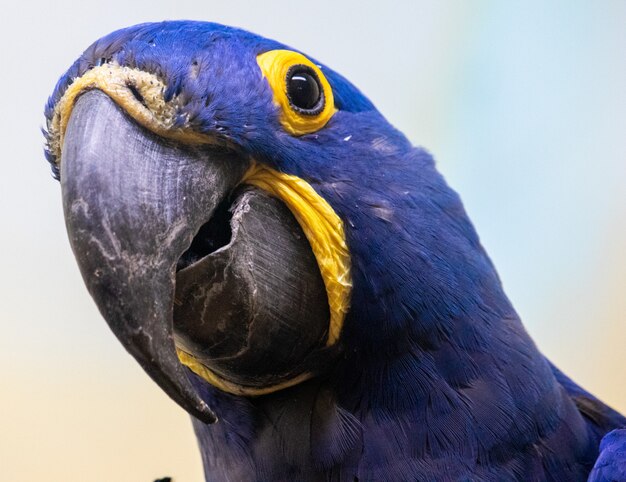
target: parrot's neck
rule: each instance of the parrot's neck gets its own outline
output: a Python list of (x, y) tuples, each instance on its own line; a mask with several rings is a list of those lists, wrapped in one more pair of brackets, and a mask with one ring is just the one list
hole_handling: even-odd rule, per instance
[(350, 310), (341, 335), (343, 353), (330, 373), (292, 388), (263, 397), (246, 399), (223, 394), (196, 379), (199, 389), (223, 421), (212, 427), (195, 425), (210, 480), (252, 480), (315, 480), (320, 477), (354, 480), (440, 480), (444, 473), (452, 480), (548, 480), (551, 473), (562, 475), (562, 480), (581, 480), (590, 469), (597, 448), (583, 418), (554, 376), (550, 366), (529, 337), (503, 291), (494, 268), (480, 244), (456, 194), (447, 187), (424, 152), (418, 150), (404, 166), (403, 179), (376, 178), (376, 172), (360, 183), (336, 183), (321, 192), (326, 199), (337, 193), (352, 202), (335, 206), (346, 225), (352, 261), (353, 290)]
[[(311, 480), (337, 474), (337, 480), (353, 480), (356, 473), (366, 480), (439, 480), (443, 472), (455, 480), (549, 480), (548, 473), (564, 474), (564, 480), (584, 480), (597, 453), (597, 442), (571, 399), (555, 379), (550, 366), (536, 348), (496, 282), (491, 293), (483, 284), (461, 308), (456, 299), (433, 299), (433, 305), (421, 304), (426, 313), (402, 304), (402, 300), (384, 301), (390, 313), (403, 313), (414, 318), (370, 336), (360, 332), (377, 323), (383, 326), (387, 320), (372, 318), (370, 313), (354, 310), (344, 329), (344, 353), (330, 375), (260, 398), (243, 398), (222, 393), (198, 379), (194, 380), (204, 398), (216, 411), (221, 421), (211, 427), (195, 422), (208, 480)], [(453, 306), (455, 312), (435, 311), (444, 306)], [(491, 305), (482, 304), (482, 299), (491, 299)]]

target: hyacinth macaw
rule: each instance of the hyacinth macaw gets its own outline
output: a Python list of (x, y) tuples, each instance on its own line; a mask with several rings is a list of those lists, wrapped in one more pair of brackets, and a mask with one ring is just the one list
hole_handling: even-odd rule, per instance
[(138, 25), (115, 32), (93, 43), (61, 77), (46, 107), (46, 156), (60, 182), (69, 238), (88, 290), (119, 340), (163, 390), (192, 416), (208, 481), (365, 481), (514, 480), (535, 481), (626, 480), (626, 419), (574, 383), (540, 353), (521, 323), (457, 195), (436, 170), (430, 153), (411, 145), (347, 79), (300, 52), (245, 31), (211, 23), (176, 21)]

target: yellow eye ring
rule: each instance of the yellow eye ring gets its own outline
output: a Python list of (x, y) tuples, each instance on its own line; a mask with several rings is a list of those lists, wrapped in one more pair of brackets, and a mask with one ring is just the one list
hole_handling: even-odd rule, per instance
[[(257, 55), (257, 62), (263, 74), (272, 89), (274, 102), (281, 110), (280, 121), (286, 131), (293, 135), (297, 136), (315, 132), (324, 127), (336, 111), (332, 89), (320, 68), (303, 55), (299, 53), (287, 50), (274, 50)], [(320, 90), (318, 103), (310, 109), (304, 109), (294, 104), (288, 92), (288, 81), (294, 77), (294, 72), (316, 81)]]

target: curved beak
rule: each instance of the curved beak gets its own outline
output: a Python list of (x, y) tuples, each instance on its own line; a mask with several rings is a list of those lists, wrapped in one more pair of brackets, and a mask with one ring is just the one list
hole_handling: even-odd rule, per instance
[(103, 92), (95, 90), (82, 94), (76, 101), (65, 133), (61, 165), (61, 184), (67, 231), (86, 286), (115, 335), (158, 385), (187, 412), (206, 423), (216, 422), (216, 415), (196, 393), (184, 364), (202, 378), (220, 389), (240, 395), (260, 395), (301, 382), (323, 370), (338, 347), (327, 347), (330, 314), (326, 291), (313, 251), (295, 217), (281, 201), (254, 187), (237, 188), (251, 162), (233, 151), (215, 147), (192, 147), (169, 142), (140, 127)]
[(65, 134), (61, 167), (62, 198), (69, 238), (87, 288), (116, 336), (153, 379), (173, 399), (192, 415), (208, 424), (217, 421), (214, 412), (198, 395), (190, 383), (187, 370), (179, 361), (173, 339), (172, 317), (177, 263), (202, 225), (210, 219), (219, 204), (239, 182), (248, 167), (248, 161), (229, 151), (212, 147), (193, 148), (167, 143), (137, 125), (103, 92), (95, 90), (83, 94), (76, 102)]

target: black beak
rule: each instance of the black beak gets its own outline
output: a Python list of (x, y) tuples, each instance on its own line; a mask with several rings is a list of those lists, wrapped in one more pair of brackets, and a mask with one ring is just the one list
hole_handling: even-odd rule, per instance
[(87, 287), (116, 336), (147, 372), (172, 398), (198, 419), (208, 423), (217, 421), (214, 413), (198, 396), (188, 380), (186, 371), (178, 360), (173, 340), (171, 319), (174, 293), (176, 264), (200, 227), (208, 220), (219, 203), (240, 180), (247, 166), (236, 156), (205, 149), (183, 149), (164, 144), (132, 122), (110, 98), (99, 90), (83, 94), (75, 105), (65, 136), (61, 169), (63, 200), (67, 229)]
[[(66, 224), (71, 244), (87, 287), (107, 322), (120, 341), (161, 388), (190, 414), (207, 423), (217, 421), (214, 412), (196, 393), (177, 354), (175, 340), (181, 340), (185, 349), (193, 353), (194, 340), (200, 341), (201, 360), (209, 365), (215, 352), (229, 361), (228, 368), (238, 371), (232, 357), (224, 356), (224, 350), (211, 351), (214, 330), (197, 329), (196, 318), (200, 318), (203, 326), (211, 323), (193, 307), (173, 309), (186, 301), (178, 298), (188, 292), (210, 314), (216, 302), (222, 309), (213, 310), (221, 317), (220, 343), (224, 341), (224, 326), (242, 326), (234, 336), (252, 347), (259, 346), (272, 352), (270, 339), (257, 344), (246, 331), (249, 327), (281, 324), (280, 343), (293, 359), (293, 352), (302, 351), (304, 357), (317, 347), (324, 345), (328, 316), (324, 287), (309, 247), (293, 219), (286, 219), (286, 232), (258, 269), (246, 258), (238, 265), (230, 266), (232, 256), (225, 256), (222, 249), (212, 261), (212, 253), (200, 253), (199, 257), (190, 256), (190, 246), (203, 243), (195, 237), (223, 207), (249, 166), (249, 161), (229, 150), (213, 147), (188, 147), (167, 142), (137, 125), (102, 91), (89, 91), (78, 97), (65, 133), (61, 165), (61, 180)], [(230, 269), (232, 291), (211, 300), (210, 290), (202, 290), (204, 298), (199, 297), (197, 288), (204, 273), (215, 273), (217, 269), (225, 273)], [(233, 253), (241, 252), (236, 242), (254, 244), (255, 240), (271, 238), (263, 219), (255, 219), (229, 242)], [(241, 292), (252, 293), (240, 311), (222, 308), (236, 304)], [(285, 217), (281, 206), (260, 210), (261, 215)], [(248, 353), (247, 363), (256, 367), (263, 356)], [(265, 279), (272, 280), (271, 289), (251, 289)], [(277, 258), (278, 273), (270, 273), (273, 264), (272, 255)], [(181, 288), (177, 290), (177, 264), (182, 277)], [(180, 320), (173, 320), (175, 310), (183, 314)], [(260, 229), (264, 236), (257, 236), (249, 229)], [(259, 293), (265, 294), (266, 299), (250, 299)], [(257, 329), (262, 337), (273, 330)], [(259, 249), (253, 246), (245, 252), (253, 254)], [(174, 323), (181, 329), (175, 335)]]

